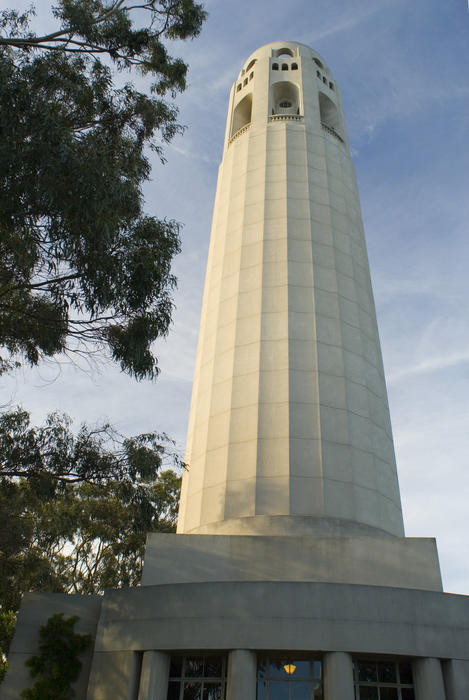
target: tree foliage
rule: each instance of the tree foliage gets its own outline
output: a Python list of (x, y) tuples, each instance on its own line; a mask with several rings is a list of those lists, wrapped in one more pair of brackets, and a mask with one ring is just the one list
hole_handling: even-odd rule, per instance
[(11, 641), (15, 630), (16, 622), (16, 617), (13, 611), (9, 611), (5, 612), (0, 612), (0, 683), (2, 682), (8, 669), (8, 664), (7, 657)]
[(30, 669), (30, 675), (36, 680), (32, 688), (23, 690), (20, 695), (24, 700), (49, 700), (53, 698), (57, 700), (71, 700), (76, 694), (71, 684), (78, 678), (82, 663), (79, 657), (91, 644), (91, 636), (78, 634), (74, 630), (75, 625), (79, 618), (75, 616), (66, 618), (61, 614), (54, 614), (49, 619), (39, 630), (39, 654), (27, 659), (25, 663)]
[[(185, 88), (187, 65), (168, 53), (167, 41), (197, 37), (206, 13), (194, 0), (57, 0), (54, 12), (58, 29), (40, 36), (31, 29), (32, 11), (22, 15), (13, 10), (0, 11), (0, 343), (6, 350), (0, 369), (10, 369), (18, 356), (34, 366), (43, 356), (104, 350), (135, 378), (154, 377), (159, 370), (150, 344), (169, 330), (172, 306), (171, 293), (175, 285), (170, 262), (180, 248), (178, 223), (144, 214), (141, 185), (149, 178), (150, 166), (146, 149), (150, 145), (162, 158), (162, 145), (181, 131), (175, 106), (166, 100)], [(116, 84), (115, 69), (152, 77), (150, 95), (139, 92), (131, 82)]]
[(94, 428), (83, 426), (75, 436), (67, 417), (52, 414), (41, 428), (31, 427), (29, 415), (20, 409), (1, 416), (0, 424), (0, 611), (17, 610), (22, 594), (27, 591), (55, 591), (81, 593), (99, 593), (107, 587), (136, 586), (140, 579), (146, 533), (152, 531), (173, 532), (177, 514), (180, 478), (170, 466), (180, 467), (181, 463), (166, 436), (152, 433), (124, 439), (107, 425)]

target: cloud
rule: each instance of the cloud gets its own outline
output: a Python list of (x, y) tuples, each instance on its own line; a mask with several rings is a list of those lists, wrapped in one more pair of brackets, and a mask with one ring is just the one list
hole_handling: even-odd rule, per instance
[(412, 365), (406, 366), (387, 375), (387, 380), (388, 384), (393, 384), (415, 375), (429, 373), (433, 373), (445, 369), (469, 363), (469, 351), (460, 353), (455, 353), (426, 358), (422, 362)]

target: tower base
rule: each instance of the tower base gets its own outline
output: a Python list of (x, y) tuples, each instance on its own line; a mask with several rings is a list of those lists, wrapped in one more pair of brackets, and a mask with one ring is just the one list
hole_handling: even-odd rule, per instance
[(150, 533), (148, 537), (142, 581), (143, 586), (151, 585), (210, 582), (215, 581), (281, 581), (338, 583), (395, 587), (436, 591), (443, 591), (435, 538), (369, 537), (256, 536), (214, 535), (191, 535)]

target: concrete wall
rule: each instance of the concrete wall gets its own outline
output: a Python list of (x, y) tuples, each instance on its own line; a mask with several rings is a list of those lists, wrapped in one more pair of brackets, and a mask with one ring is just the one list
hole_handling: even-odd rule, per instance
[(358, 537), (307, 537), (283, 536), (271, 537), (259, 536), (183, 535), (152, 533), (148, 535), (142, 585), (220, 581), (259, 581), (264, 580), (337, 582), (443, 591), (435, 540), (430, 538)]
[(406, 589), (338, 584), (270, 582), (236, 582), (147, 586), (135, 589), (106, 592), (96, 640), (96, 651), (105, 654), (131, 650), (244, 649), (324, 651), (334, 651), (469, 660), (469, 597), (449, 594)]
[[(107, 591), (102, 602), (88, 687), (91, 651), (84, 658), (83, 672), (76, 686), (76, 700), (137, 700), (138, 694), (163, 700), (165, 695), (161, 664), (156, 668), (153, 659), (168, 659), (153, 652), (221, 650), (269, 651), (310, 652), (324, 654), (325, 668), (329, 670), (339, 663), (346, 671), (338, 684), (330, 676), (327, 688), (328, 700), (343, 700), (344, 687), (351, 694), (349, 661), (345, 655), (386, 655), (407, 657), (415, 660), (417, 700), (427, 700), (427, 686), (436, 691), (435, 700), (465, 700), (469, 686), (469, 597), (417, 590), (341, 584), (270, 582), (263, 581), (164, 585)], [(15, 700), (23, 688), (31, 686), (23, 660), (37, 652), (37, 630), (55, 612), (80, 616), (78, 632), (94, 634), (101, 601), (95, 597), (64, 596), (60, 594), (27, 595), (20, 614), (18, 629), (11, 651), (11, 669), (0, 691), (1, 699)], [(438, 676), (438, 687), (431, 679)], [(237, 697), (232, 685), (231, 696)]]
[(80, 634), (91, 634), (93, 641), (91, 647), (85, 652), (81, 658), (83, 666), (79, 678), (74, 686), (78, 698), (85, 698), (94, 647), (94, 639), (100, 612), (102, 597), (93, 595), (87, 596), (41, 593), (28, 593), (24, 597), (19, 613), (16, 632), (9, 652), (8, 659), (10, 666), (5, 679), (0, 688), (0, 700), (18, 700), (21, 690), (32, 686), (34, 682), (29, 675), (29, 670), (25, 665), (25, 660), (38, 653), (38, 639), (39, 628), (44, 625), (53, 614), (62, 613), (65, 617), (78, 616), (79, 618), (74, 630)]

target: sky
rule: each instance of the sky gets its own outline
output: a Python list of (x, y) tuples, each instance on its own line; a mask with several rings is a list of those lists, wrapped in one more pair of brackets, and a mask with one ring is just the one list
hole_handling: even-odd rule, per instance
[[(206, 260), (218, 165), (221, 157), (230, 88), (247, 57), (260, 45), (279, 40), (299, 41), (312, 47), (324, 57), (341, 89), (350, 144), (359, 186), (386, 375), (407, 536), (437, 537), (445, 591), (469, 594), (469, 9), (466, 0), (253, 0), (207, 0), (208, 19), (199, 38), (191, 42), (174, 42), (170, 49), (189, 63), (188, 88), (177, 100), (186, 132), (166, 148), (167, 164), (154, 163), (151, 179), (145, 187), (146, 212), (182, 222), (183, 249), (173, 267), (179, 281), (173, 327), (167, 340), (155, 344), (162, 374), (155, 382), (131, 380), (109, 362), (91, 367), (49, 361), (33, 371), (24, 368), (3, 381), (0, 403), (22, 404), (38, 423), (52, 410), (66, 411), (76, 422), (110, 420), (122, 433), (133, 434), (155, 429), (169, 433), (184, 450)], [(37, 2), (38, 25), (46, 26), (50, 2)]]

